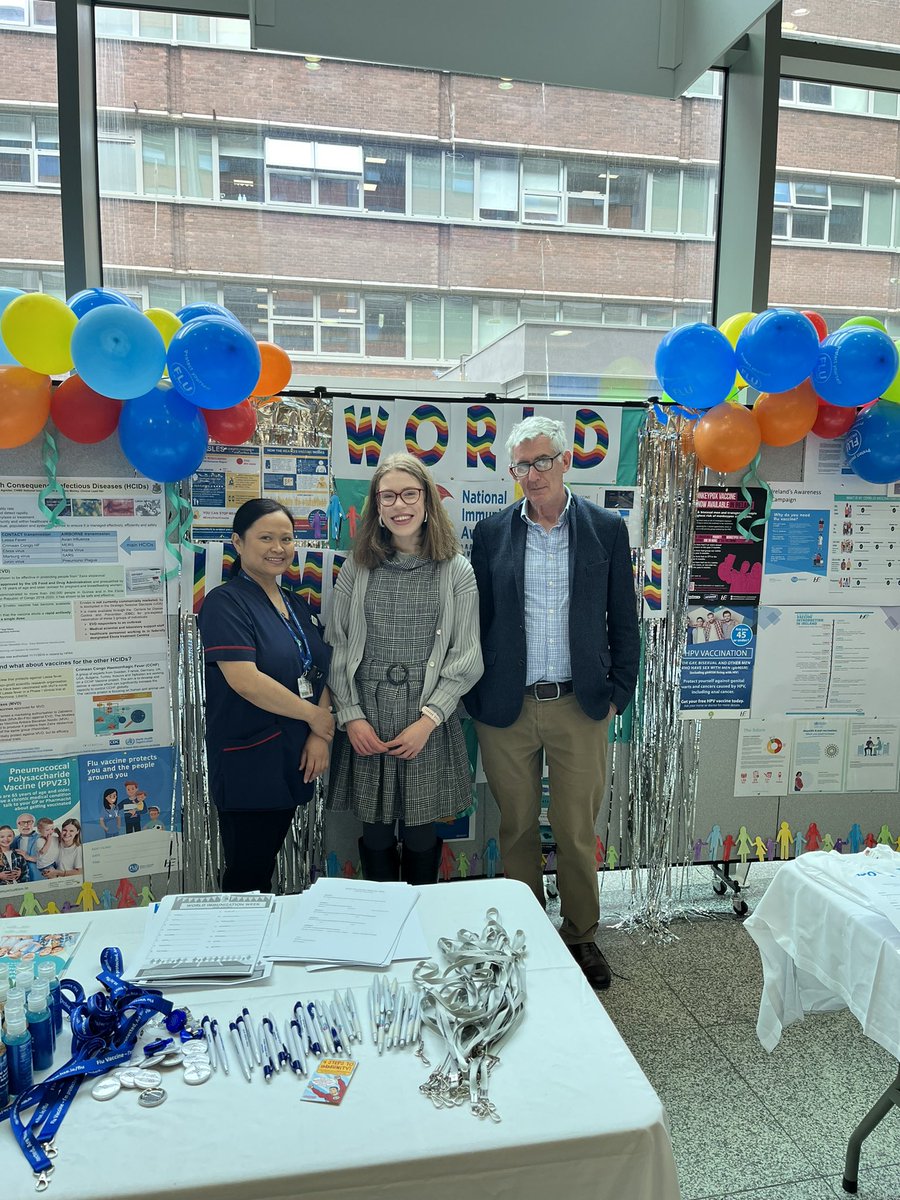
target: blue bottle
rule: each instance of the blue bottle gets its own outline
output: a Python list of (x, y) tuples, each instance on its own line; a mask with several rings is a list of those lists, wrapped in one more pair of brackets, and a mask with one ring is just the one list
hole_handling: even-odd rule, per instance
[(10, 1096), (15, 1096), (29, 1089), (33, 1082), (32, 1041), (28, 1028), (24, 1010), (17, 1007), (12, 1009), (7, 1005), (5, 1015), (5, 1027), (2, 1039), (7, 1049), (8, 1083)]
[(52, 961), (42, 961), (38, 968), (39, 979), (45, 981), (49, 984), (49, 1004), (55, 1035), (61, 1034), (63, 1026), (63, 1007), (56, 963)]
[(46, 983), (35, 981), (30, 989), (27, 1002), (27, 1024), (32, 1043), (31, 1047), (33, 1068), (38, 1071), (48, 1070), (53, 1064), (55, 1036), (48, 1000), (48, 987)]
[(9, 1082), (6, 1046), (0, 1038), (0, 1110), (9, 1102)]

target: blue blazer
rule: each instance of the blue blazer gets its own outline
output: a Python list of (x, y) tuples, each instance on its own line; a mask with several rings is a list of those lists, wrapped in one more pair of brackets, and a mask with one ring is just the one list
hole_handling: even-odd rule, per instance
[[(569, 635), (574, 694), (586, 715), (600, 721), (607, 716), (611, 702), (622, 713), (635, 691), (640, 653), (640, 642), (634, 577), (626, 525), (621, 517), (573, 494), (569, 510)], [(464, 699), (467, 710), (477, 721), (505, 728), (515, 722), (522, 709), (526, 683), (526, 647), (524, 605), (524, 571), (526, 528), (519, 502), (479, 522), (474, 531), (471, 558), (479, 590), (481, 636), (485, 670), (480, 680)]]

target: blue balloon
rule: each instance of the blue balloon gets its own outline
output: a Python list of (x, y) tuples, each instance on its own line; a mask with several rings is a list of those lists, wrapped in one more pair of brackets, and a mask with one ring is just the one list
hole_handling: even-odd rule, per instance
[(873, 484), (887, 484), (900, 480), (900, 404), (882, 400), (860, 412), (845, 438), (845, 451), (847, 463), (859, 477)]
[[(0, 287), (0, 317), (12, 301), (25, 293), (19, 289), (8, 287)], [(7, 348), (1, 336), (0, 338), (0, 366), (9, 365), (19, 365), (18, 361), (11, 354)]]
[(727, 339), (720, 331), (705, 323), (694, 323), (673, 329), (663, 336), (655, 354), (655, 373), (664, 391), (674, 400), (696, 409), (708, 409), (720, 403), (734, 390), (736, 368), (734, 351)]
[(170, 378), (180, 393), (197, 406), (208, 409), (226, 409), (239, 404), (250, 395), (259, 378), (261, 365), (259, 348), (250, 334), (233, 320), (220, 316), (209, 316), (191, 320), (175, 332), (168, 347), (167, 361)]
[(876, 327), (854, 326), (840, 329), (823, 340), (812, 378), (813, 387), (823, 400), (838, 407), (852, 407), (862, 405), (882, 396), (897, 374), (898, 364), (898, 352), (890, 337)]
[(211, 316), (224, 317), (240, 325), (240, 321), (235, 314), (223, 306), (214, 303), (198, 302), (183, 307), (176, 311), (175, 316), (184, 324), (194, 319)]
[(79, 319), (94, 309), (106, 305), (121, 305), (137, 310), (137, 305), (128, 297), (113, 289), (97, 287), (95, 288), (88, 288), (78, 292), (67, 301), (69, 307)]
[(78, 322), (72, 335), (71, 352), (76, 371), (85, 383), (96, 392), (113, 399), (128, 400), (144, 395), (161, 379), (166, 363), (165, 345), (159, 331), (143, 313), (122, 304), (114, 303), (92, 308)]
[(159, 383), (146, 394), (133, 399), (123, 407), (118, 428), (119, 441), (123, 452), (130, 463), (147, 478), (162, 483), (176, 482), (189, 477), (198, 469), (206, 452), (208, 434), (202, 413), (167, 383)]
[(750, 320), (739, 335), (735, 349), (738, 372), (748, 384), (761, 392), (778, 393), (794, 388), (812, 375), (820, 346), (818, 334), (812, 322), (802, 313), (787, 309), (768, 309)]

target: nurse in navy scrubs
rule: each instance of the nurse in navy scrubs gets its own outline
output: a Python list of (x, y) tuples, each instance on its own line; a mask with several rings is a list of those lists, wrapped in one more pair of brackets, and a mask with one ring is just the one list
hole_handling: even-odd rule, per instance
[(211, 795), (218, 811), (225, 865), (221, 888), (226, 891), (270, 890), (276, 859), (297, 807), (311, 799), (314, 783), (327, 767), (334, 726), (327, 680), (331, 651), (323, 639), (317, 618), (303, 600), (281, 589), (277, 580), (293, 561), (294, 529), (292, 514), (281, 504), (265, 498), (244, 503), (234, 515), (232, 541), (239, 555), (229, 581), (208, 593), (198, 618), (205, 651), (207, 707), (207, 747)]

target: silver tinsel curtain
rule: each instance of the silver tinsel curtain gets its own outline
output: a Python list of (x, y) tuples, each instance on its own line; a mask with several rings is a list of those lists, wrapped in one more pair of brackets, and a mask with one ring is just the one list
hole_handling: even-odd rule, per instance
[(665, 553), (668, 576), (668, 607), (662, 618), (643, 621), (643, 648), (628, 771), (631, 790), (628, 811), (633, 920), (654, 932), (661, 932), (672, 913), (678, 887), (677, 875), (689, 861), (694, 820), (698, 759), (699, 723), (679, 718), (679, 680), (685, 635), (683, 615), (687, 606), (699, 467), (692, 447), (691, 424), (683, 417), (673, 417), (663, 424), (651, 410), (642, 432), (639, 448), (639, 479), (643, 500), (641, 553), (660, 547)]

